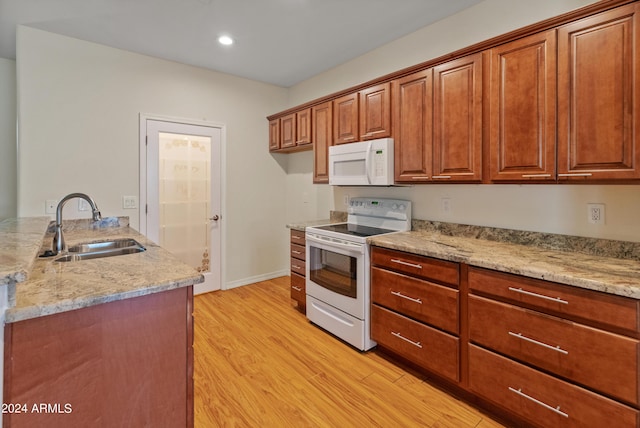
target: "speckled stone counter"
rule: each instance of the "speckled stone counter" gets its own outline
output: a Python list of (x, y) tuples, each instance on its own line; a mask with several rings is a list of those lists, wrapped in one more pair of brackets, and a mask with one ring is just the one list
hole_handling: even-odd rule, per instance
[(303, 221), (290, 223), (285, 226), (290, 229), (304, 232), (308, 226), (309, 227), (323, 225), (334, 223), (345, 222), (347, 221), (347, 213), (345, 212), (331, 211), (329, 219), (314, 220), (308, 221)]
[(64, 221), (64, 237), (68, 246), (84, 242), (125, 238), (133, 238), (145, 247), (146, 251), (140, 253), (72, 262), (55, 262), (56, 257), (40, 258), (36, 255), (51, 247), (53, 232), (51, 227), (47, 232), (48, 218), (38, 219), (12, 219), (8, 224), (0, 223), (0, 240), (15, 233), (15, 263), (11, 257), (12, 247), (0, 246), (0, 278), (14, 278), (15, 290), (9, 301), (11, 307), (6, 311), (6, 322), (13, 322), (144, 295), (196, 284), (203, 281), (203, 276), (191, 267), (179, 261), (171, 254), (128, 226), (128, 222), (107, 220), (98, 225), (87, 220)]
[(458, 225), (454, 226), (426, 222), (422, 224), (414, 222), (414, 231), (397, 233), (368, 238), (368, 242), (373, 245), (515, 274), (633, 298), (640, 299), (640, 243), (602, 240), (555, 235)]

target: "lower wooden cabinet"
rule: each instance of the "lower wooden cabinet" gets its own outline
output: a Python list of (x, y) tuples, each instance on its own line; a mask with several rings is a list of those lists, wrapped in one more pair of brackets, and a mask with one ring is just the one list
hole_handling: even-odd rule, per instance
[(291, 297), (297, 304), (298, 309), (306, 313), (306, 258), (305, 231), (291, 230), (290, 238), (291, 272), (291, 280), (290, 285), (291, 293)]
[(441, 376), (457, 382), (459, 378), (459, 339), (455, 337), (374, 304), (372, 308), (371, 331), (372, 338), (380, 345), (393, 351), (399, 355)]
[(422, 256), (373, 246), (371, 252), (371, 335), (380, 347), (434, 375), (440, 383), (515, 422), (514, 426), (561, 427), (640, 427), (640, 301), (624, 297)]
[(637, 427), (640, 421), (638, 410), (541, 372), (479, 347), (473, 345), (469, 346), (469, 390), (515, 414), (519, 417), (536, 426), (547, 427)]

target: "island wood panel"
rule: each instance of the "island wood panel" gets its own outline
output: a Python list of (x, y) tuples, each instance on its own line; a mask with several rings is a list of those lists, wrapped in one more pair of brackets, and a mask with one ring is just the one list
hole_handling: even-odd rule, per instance
[[(26, 414), (3, 414), (4, 427), (49, 427), (130, 426), (193, 426), (193, 413), (192, 286), (177, 289), (27, 320), (9, 324), (5, 328), (5, 372), (4, 395), (5, 403), (28, 403), (30, 412)], [(40, 403), (50, 404), (60, 408), (63, 413), (31, 413), (31, 405)], [(66, 404), (70, 405), (71, 413), (64, 413)]]

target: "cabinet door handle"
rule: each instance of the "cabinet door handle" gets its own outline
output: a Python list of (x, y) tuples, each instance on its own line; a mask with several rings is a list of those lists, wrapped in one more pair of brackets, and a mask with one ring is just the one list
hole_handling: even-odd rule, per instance
[(423, 347), (420, 342), (415, 342), (407, 338), (406, 338), (399, 333), (397, 332), (391, 332), (391, 334), (413, 345), (419, 348), (421, 348)]
[(560, 173), (559, 172), (558, 177), (588, 177), (592, 176), (592, 173)]
[(302, 288), (294, 286), (291, 286), (291, 288), (298, 292), (301, 292), (302, 290)]
[(542, 299), (552, 301), (558, 303), (564, 304), (568, 304), (569, 302), (558, 297), (552, 297), (532, 292), (524, 290), (521, 288), (508, 287), (510, 288), (507, 288), (511, 291)]
[(552, 411), (564, 417), (568, 418), (569, 416), (568, 414), (560, 410), (560, 406), (554, 407), (547, 404), (541, 401), (522, 392), (521, 388), (517, 389), (510, 387), (508, 389), (516, 394), (542, 406), (547, 409)]
[(517, 338), (543, 347), (563, 354), (566, 355), (568, 354), (568, 351), (562, 349), (559, 345), (554, 347), (554, 346), (536, 340), (523, 335), (521, 334), (523, 333), (514, 333), (510, 331), (509, 330), (508, 334)]
[(522, 177), (525, 178), (540, 178), (551, 177), (551, 174), (522, 174)]
[(428, 180), (431, 178), (427, 176), (412, 176), (411, 179), (414, 180)]
[(436, 179), (449, 179), (452, 177), (449, 175), (442, 175), (440, 176), (434, 176), (431, 178)]
[(301, 252), (296, 250), (292, 250), (292, 253), (299, 255), (303, 253)]
[(396, 259), (391, 259), (392, 262), (403, 265), (419, 269), (422, 269), (422, 266), (418, 264), (415, 264)]
[(420, 299), (410, 297), (403, 294), (399, 292), (393, 291), (391, 291), (391, 294), (397, 296), (411, 301), (417, 303), (422, 304), (422, 300)]

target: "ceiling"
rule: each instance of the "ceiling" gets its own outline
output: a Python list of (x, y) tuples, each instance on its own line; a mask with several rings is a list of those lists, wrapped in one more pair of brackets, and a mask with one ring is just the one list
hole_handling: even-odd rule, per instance
[[(289, 87), (483, 0), (0, 0), (0, 57), (15, 59), (15, 25), (22, 25), (130, 51), (232, 74), (285, 87)], [(220, 34), (229, 34), (236, 40), (232, 46), (221, 46), (216, 41)]]

